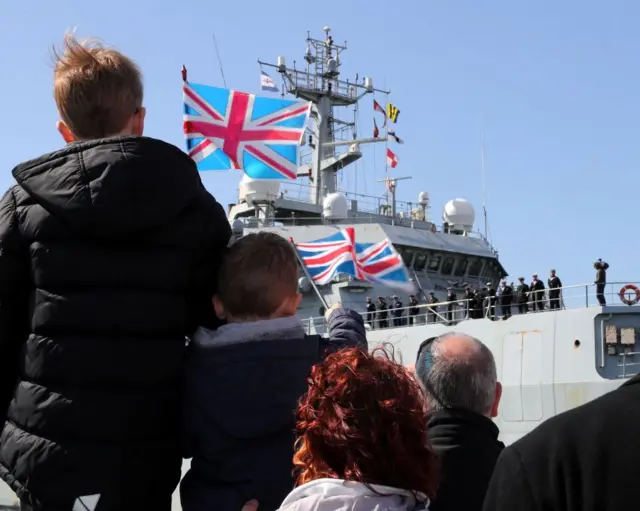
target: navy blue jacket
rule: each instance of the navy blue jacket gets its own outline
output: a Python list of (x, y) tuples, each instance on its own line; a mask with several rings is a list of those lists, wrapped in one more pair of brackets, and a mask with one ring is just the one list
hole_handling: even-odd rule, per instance
[(368, 347), (361, 314), (348, 309), (336, 309), (329, 318), (329, 338), (305, 335), (304, 330), (295, 317), (244, 324), (225, 325), (216, 332), (200, 331), (188, 350), (185, 387), (186, 457), (193, 457), (190, 470), (182, 481), (180, 489), (183, 511), (198, 511), (212, 509), (219, 511), (239, 511), (244, 503), (251, 499), (258, 499), (261, 511), (276, 510), (294, 485), (292, 462), (295, 424), (295, 410), (298, 400), (307, 390), (306, 379), (312, 366), (321, 361), (326, 354), (345, 347)]

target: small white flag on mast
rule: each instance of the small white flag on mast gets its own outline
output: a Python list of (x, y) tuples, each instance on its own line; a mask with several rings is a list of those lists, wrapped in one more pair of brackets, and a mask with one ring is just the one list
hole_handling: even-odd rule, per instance
[(261, 70), (261, 76), (260, 80), (261, 84), (261, 90), (266, 91), (275, 92), (279, 92), (279, 90), (272, 78), (268, 74)]

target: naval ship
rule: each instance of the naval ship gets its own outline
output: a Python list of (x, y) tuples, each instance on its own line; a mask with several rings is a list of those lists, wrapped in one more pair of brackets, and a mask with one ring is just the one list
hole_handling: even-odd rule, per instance
[[(415, 294), (422, 304), (414, 321), (389, 322), (389, 327), (381, 329), (368, 317), (368, 338), (372, 347), (388, 342), (405, 365), (414, 363), (418, 347), (427, 338), (450, 331), (459, 331), (481, 339), (493, 352), (504, 391), (497, 421), (504, 443), (513, 442), (551, 416), (580, 405), (611, 390), (639, 371), (640, 354), (636, 348), (640, 318), (636, 305), (640, 293), (632, 283), (608, 283), (605, 290), (606, 306), (599, 305), (593, 282), (562, 288), (560, 309), (550, 311), (547, 290), (543, 298), (544, 310), (518, 315), (515, 304), (510, 318), (485, 317), (468, 320), (464, 301), (455, 300), (451, 316), (447, 316), (447, 291), (450, 287), (461, 299), (466, 288), (483, 289), (490, 283), (495, 287), (509, 275), (486, 235), (473, 228), (476, 220), (473, 206), (465, 199), (455, 198), (443, 205), (440, 223), (429, 218), (431, 206), (428, 191), (402, 193), (404, 197), (414, 193), (414, 202), (395, 199), (400, 185), (409, 182), (410, 176), (394, 176), (387, 167), (385, 196), (377, 197), (337, 189), (341, 174), (364, 156), (360, 148), (366, 144), (394, 145), (398, 140), (385, 115), (386, 131), (369, 138), (357, 138), (357, 114), (350, 121), (348, 113), (386, 98), (389, 92), (375, 88), (372, 77), (349, 79), (342, 77), (346, 44), (336, 44), (325, 26), (325, 37), (317, 40), (308, 34), (302, 67), (287, 65), (284, 55), (277, 58), (276, 64), (259, 61), (260, 67), (273, 69), (282, 77), (282, 93), (312, 102), (308, 135), (302, 148), (296, 181), (256, 180), (245, 176), (240, 180), (237, 203), (229, 206), (229, 220), (236, 238), (255, 231), (271, 231), (298, 243), (319, 240), (346, 228), (353, 228), (358, 243), (377, 243), (387, 238), (401, 256), (415, 286)], [(396, 294), (406, 307), (409, 295), (369, 282), (338, 274), (327, 285), (315, 285), (301, 264), (299, 288), (303, 296), (298, 314), (311, 332), (324, 332), (323, 310), (336, 302), (365, 313), (367, 297), (385, 297), (388, 305)], [(426, 297), (431, 292), (441, 304), (428, 323)], [(546, 285), (546, 275), (539, 275)]]
[[(382, 328), (366, 315), (370, 346), (391, 345), (397, 358), (407, 365), (414, 363), (418, 348), (425, 339), (453, 330), (479, 338), (493, 351), (503, 392), (497, 423), (504, 443), (512, 443), (546, 419), (611, 391), (640, 370), (640, 350), (637, 345), (640, 325), (640, 309), (634, 306), (640, 299), (640, 291), (631, 283), (608, 283), (605, 290), (606, 306), (599, 305), (593, 283), (565, 286), (561, 291), (561, 309), (550, 311), (548, 297), (544, 295), (545, 310), (518, 315), (515, 304), (509, 319), (488, 314), (479, 319), (468, 319), (464, 300), (445, 301), (450, 287), (460, 299), (467, 287), (478, 289), (497, 284), (509, 274), (500, 262), (497, 251), (483, 234), (474, 229), (475, 211), (470, 202), (457, 197), (442, 206), (441, 222), (431, 221), (429, 192), (417, 192), (412, 202), (396, 200), (397, 186), (411, 177), (386, 175), (384, 196), (377, 197), (338, 189), (339, 175), (363, 157), (361, 147), (366, 144), (393, 144), (399, 141), (386, 122), (383, 136), (357, 138), (357, 115), (347, 121), (344, 112), (357, 112), (363, 98), (386, 97), (389, 92), (375, 88), (371, 78), (342, 79), (341, 73), (346, 45), (335, 44), (326, 26), (323, 40), (307, 36), (303, 68), (288, 67), (284, 57), (278, 57), (276, 64), (259, 61), (261, 68), (273, 68), (282, 76), (282, 92), (313, 103), (307, 137), (301, 151), (298, 178), (293, 182), (241, 178), (237, 203), (229, 205), (229, 218), (235, 238), (257, 231), (271, 231), (299, 243), (322, 239), (345, 228), (353, 228), (358, 242), (373, 243), (388, 239), (401, 256), (412, 279), (421, 306), (412, 321), (389, 322), (389, 328)], [(324, 308), (339, 303), (364, 313), (366, 309), (366, 297), (385, 297), (388, 305), (396, 294), (406, 306), (408, 295), (374, 283), (337, 274), (328, 285), (315, 285), (301, 264), (299, 286), (303, 296), (298, 314), (311, 333), (325, 331)], [(14, 494), (0, 482), (0, 509), (20, 509)], [(431, 314), (425, 303), (430, 292), (439, 300), (439, 307)], [(181, 510), (177, 491), (172, 502), (174, 510)], [(183, 472), (190, 466), (187, 459)], [(454, 307), (448, 316), (449, 304)]]

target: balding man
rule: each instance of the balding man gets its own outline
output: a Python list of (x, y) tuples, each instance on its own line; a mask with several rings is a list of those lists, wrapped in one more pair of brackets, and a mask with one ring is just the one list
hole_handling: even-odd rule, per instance
[(491, 419), (497, 416), (502, 389), (497, 379), (496, 365), (491, 351), (477, 339), (460, 333), (448, 333), (441, 336), (428, 339), (420, 346), (414, 372), (425, 390), (429, 411), (428, 420), (429, 438), (434, 450), (442, 461), (440, 486), (435, 500), (430, 507), (430, 511), (462, 510), (467, 511), (480, 511), (496, 461), (505, 444), (498, 440), (499, 430)]

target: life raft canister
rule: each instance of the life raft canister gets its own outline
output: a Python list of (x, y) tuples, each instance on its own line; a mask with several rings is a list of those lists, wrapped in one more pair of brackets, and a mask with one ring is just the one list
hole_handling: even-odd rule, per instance
[[(628, 284), (621, 288), (619, 295), (620, 300), (624, 303), (630, 306), (635, 304), (640, 301), (640, 290), (636, 285)], [(631, 299), (627, 297), (627, 293), (632, 290), (636, 295)]]

